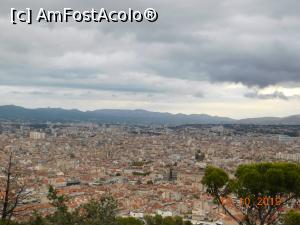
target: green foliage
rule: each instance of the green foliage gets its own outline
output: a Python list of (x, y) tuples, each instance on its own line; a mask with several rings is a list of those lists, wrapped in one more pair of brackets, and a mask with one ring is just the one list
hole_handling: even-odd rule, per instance
[(268, 196), (275, 197), (279, 195), (283, 195), (292, 194), (299, 196), (300, 194), (300, 169), (299, 165), (291, 163), (259, 163), (257, 164), (252, 164), (239, 166), (235, 173), (236, 179), (237, 187), (234, 191), (241, 197), (245, 197), (246, 195), (257, 196)]
[(148, 164), (152, 163), (152, 161), (135, 161), (131, 163), (131, 166), (137, 167), (141, 167)]
[(42, 216), (35, 212), (34, 214), (30, 219), (28, 223), (30, 224), (28, 225), (46, 225), (46, 221), (45, 218), (42, 217)]
[(222, 169), (210, 166), (206, 168), (205, 175), (203, 178), (202, 183), (207, 186), (207, 191), (211, 194), (212, 194), (216, 191), (222, 188), (228, 183), (229, 179), (229, 177), (227, 173), (223, 170)]
[[(76, 212), (72, 214), (69, 214), (73, 217), (71, 222), (65, 221), (65, 223), (61, 223), (61, 221), (57, 218), (57, 215), (50, 217), (45, 218), (36, 213), (32, 217), (28, 222), (24, 223), (10, 222), (10, 225), (51, 225), (64, 224), (69, 225), (67, 224), (76, 225), (112, 225), (110, 224), (117, 225), (189, 225), (193, 224), (189, 221), (184, 221), (180, 216), (172, 217), (166, 217), (164, 218), (158, 215), (154, 216), (144, 216), (146, 223), (141, 220), (131, 217), (115, 217), (113, 218), (109, 217), (103, 220), (99, 219), (99, 215), (89, 215), (87, 219), (87, 214), (81, 215)], [(85, 205), (84, 208), (88, 208), (89, 213), (97, 213), (97, 209), (99, 206), (99, 204), (94, 201)], [(5, 223), (0, 221), (0, 225), (8, 225)]]
[(144, 222), (140, 220), (130, 217), (122, 218), (123, 217), (118, 217), (116, 223), (118, 225), (144, 225)]
[[(272, 221), (276, 216), (278, 219), (279, 215), (275, 213), (280, 207), (294, 199), (300, 197), (300, 168), (299, 164), (279, 162), (275, 163), (258, 163), (243, 165), (238, 167), (235, 173), (235, 179), (230, 180), (228, 175), (223, 169), (212, 167), (208, 167), (205, 172), (202, 182), (207, 188), (207, 192), (215, 197), (218, 203), (221, 204), (225, 211), (239, 224), (257, 224), (258, 220), (260, 224), (267, 224), (267, 221)], [(223, 197), (229, 197), (232, 195), (244, 199), (249, 197), (250, 201), (247, 210), (245, 205), (240, 211), (244, 214), (245, 219), (241, 221), (233, 216), (220, 199)], [(260, 198), (279, 198), (283, 200), (279, 202), (279, 205), (259, 205)]]
[(146, 225), (190, 225), (191, 223), (190, 221), (186, 221), (185, 223), (181, 217), (175, 216), (177, 217), (167, 217), (163, 218), (162, 216), (158, 215), (154, 216), (145, 216), (144, 218), (146, 222)]
[(163, 221), (163, 220), (162, 216), (158, 215), (154, 216), (155, 217), (149, 216), (148, 215), (144, 217), (145, 220), (147, 225), (161, 225)]
[(193, 224), (189, 221), (187, 221), (183, 223), (185, 224), (183, 225), (191, 225)]
[(207, 191), (211, 194), (218, 190), (225, 188), (235, 193), (238, 197), (255, 196), (267, 196), (274, 197), (280, 195), (293, 193), (295, 195), (300, 196), (300, 166), (292, 163), (259, 163), (255, 164), (242, 165), (237, 168), (235, 175), (236, 180), (230, 180), (228, 175), (223, 169), (212, 167), (208, 167), (203, 178), (202, 183), (207, 186)]
[(116, 225), (117, 202), (113, 197), (112, 197), (112, 196), (109, 195), (101, 197), (100, 202), (93, 200), (82, 207), (83, 214), (82, 217), (85, 224), (94, 225)]
[(57, 210), (58, 211), (63, 213), (67, 212), (68, 208), (66, 204), (67, 200), (66, 196), (62, 195), (58, 195), (57, 191), (53, 186), (49, 186), (48, 195), (49, 196), (47, 196), (50, 201), (51, 205), (55, 207)]
[(300, 213), (295, 211), (291, 211), (289, 212), (284, 216), (283, 221), (283, 225), (299, 225), (300, 223)]
[(50, 202), (56, 209), (55, 213), (45, 218), (44, 218), (39, 215), (35, 214), (26, 225), (117, 225), (116, 220), (117, 201), (113, 197), (109, 195), (101, 197), (100, 201), (93, 200), (86, 204), (81, 207), (73, 212), (69, 212), (67, 205), (66, 206), (67, 198), (62, 195), (58, 195), (57, 191), (50, 185), (48, 196)]
[(12, 225), (22, 225), (22, 224), (12, 221), (4, 220), (0, 220), (0, 225), (9, 225), (7, 224)]
[(68, 213), (68, 208), (66, 204), (68, 200), (66, 196), (62, 195), (58, 195), (57, 190), (52, 187), (54, 186), (50, 186), (48, 192), (48, 198), (50, 201), (51, 205), (55, 207), (56, 210), (54, 214), (48, 217), (47, 220), (51, 223), (57, 225), (70, 225), (74, 224), (74, 221), (76, 217), (69, 212)]
[(152, 180), (148, 180), (147, 183), (149, 185), (153, 185), (153, 181)]
[(146, 163), (142, 161), (134, 161), (134, 163), (133, 161), (131, 165), (137, 167), (141, 167)]
[(150, 172), (138, 172), (134, 171), (132, 174), (136, 176), (149, 176), (150, 174)]
[[(51, 205), (55, 208), (55, 212), (51, 215), (44, 217), (35, 212), (28, 222), (24, 223), (19, 223), (10, 221), (10, 225), (145, 225), (143, 221), (131, 217), (125, 218), (120, 217), (116, 217), (117, 213), (117, 201), (110, 195), (106, 195), (101, 197), (100, 201), (92, 200), (84, 205), (83, 205), (76, 210), (72, 212), (68, 209), (67, 203), (68, 199), (65, 195), (59, 195), (56, 189), (50, 186), (48, 192), (48, 198), (50, 201)], [(169, 217), (163, 218), (159, 215), (153, 216), (145, 216), (146, 225), (191, 225), (189, 222), (183, 222), (182, 217)], [(7, 222), (3, 221), (0, 221), (0, 225), (7, 225)]]

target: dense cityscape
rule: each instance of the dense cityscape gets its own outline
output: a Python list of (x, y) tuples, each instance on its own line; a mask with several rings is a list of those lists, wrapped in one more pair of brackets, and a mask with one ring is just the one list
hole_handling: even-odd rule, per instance
[(271, 0), (112, 0), (42, 0), (0, 0), (0, 225), (300, 225), (300, 0), (275, 1)]
[[(220, 167), (232, 174), (239, 165), (257, 162), (274, 162), (279, 161), (300, 162), (300, 126), (225, 125), (187, 125), (170, 127), (155, 125), (125, 125), (117, 124), (73, 123), (19, 123), (3, 121), (0, 126), (0, 143), (2, 167), (7, 164), (9, 156), (12, 152), (13, 161), (17, 164), (29, 195), (18, 207), (25, 209), (14, 219), (21, 220), (27, 219), (35, 211), (43, 215), (52, 214), (54, 209), (47, 198), (49, 184), (57, 189), (59, 193), (69, 197), (68, 206), (73, 210), (92, 199), (96, 199), (103, 194), (110, 193), (118, 202), (118, 216), (133, 217), (141, 219), (146, 215), (179, 216), (196, 224), (234, 224), (231, 218), (214, 202), (214, 198), (205, 192), (205, 188), (201, 183), (206, 167), (210, 165)], [(293, 208), (299, 207), (296, 201), (286, 207)], [(234, 210), (232, 203), (228, 202), (228, 206)], [(232, 201), (239, 202), (234, 197)]]

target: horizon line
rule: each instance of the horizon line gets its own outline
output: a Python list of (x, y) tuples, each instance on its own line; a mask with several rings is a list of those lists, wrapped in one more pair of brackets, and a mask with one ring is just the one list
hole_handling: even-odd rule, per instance
[(178, 115), (192, 116), (195, 115), (207, 115), (205, 116), (224, 118), (235, 120), (237, 121), (249, 119), (269, 118), (275, 118), (279, 119), (286, 118), (294, 116), (300, 116), (300, 112), (299, 114), (292, 114), (284, 116), (270, 116), (246, 117), (238, 119), (230, 116), (223, 116), (215, 115), (204, 113), (193, 113), (189, 114), (185, 113), (176, 113), (161, 111), (155, 111), (139, 108), (132, 109), (120, 108), (100, 108), (92, 110), (84, 110), (76, 108), (72, 108), (54, 107), (47, 106), (45, 107), (28, 107), (12, 104), (6, 104), (4, 105), (0, 105), (0, 107), (5, 107), (9, 106), (14, 107), (19, 107), (25, 109), (33, 110), (44, 109), (59, 109), (69, 111), (75, 110), (83, 113), (97, 111), (106, 110), (110, 110), (129, 111), (144, 111), (153, 113), (170, 114), (175, 116)]

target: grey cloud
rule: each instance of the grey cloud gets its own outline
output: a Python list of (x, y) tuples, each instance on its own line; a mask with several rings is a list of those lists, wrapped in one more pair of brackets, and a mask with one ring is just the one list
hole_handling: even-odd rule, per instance
[(44, 91), (32, 91), (26, 92), (18, 91), (15, 91), (11, 92), (12, 94), (17, 95), (22, 95), (26, 94), (35, 96), (39, 95), (37, 96), (48, 96), (53, 94), (55, 93)]
[(288, 96), (284, 94), (285, 93), (279, 91), (275, 91), (275, 92), (268, 94), (263, 94), (256, 92), (250, 92), (245, 94), (245, 97), (249, 98), (266, 99), (280, 99), (285, 100), (296, 99), (300, 99), (300, 96), (298, 95)]
[[(31, 87), (29, 86), (44, 87), (50, 87), (78, 89), (89, 90), (117, 91), (122, 92), (136, 92), (157, 93), (161, 93), (165, 92), (163, 87), (157, 86), (159, 87), (152, 86), (145, 84), (140, 83), (136, 84), (134, 83), (130, 84), (126, 83), (124, 84), (115, 82), (107, 83), (103, 83), (99, 81), (91, 80), (84, 80), (84, 76), (80, 78), (85, 82), (79, 80), (75, 81), (52, 80), (46, 79), (45, 80), (41, 79), (33, 81), (26, 81), (26, 79), (15, 81), (11, 80), (7, 80), (0, 77), (0, 83), (8, 85), (17, 86), (24, 86)], [(22, 80), (24, 82), (21, 84)]]
[[(103, 89), (150, 93), (169, 91), (163, 87), (145, 86), (143, 81), (136, 83), (125, 82), (121, 84), (118, 78), (125, 73), (139, 73), (159, 76), (163, 77), (184, 79), (192, 81), (229, 82), (242, 83), (248, 86), (256, 86), (263, 87), (275, 84), (283, 84), (289, 82), (300, 82), (300, 15), (299, 17), (300, 2), (296, 0), (279, 1), (267, 0), (262, 2), (258, 0), (215, 0), (207, 1), (191, 0), (187, 1), (171, 0), (162, 1), (156, 0), (150, 2), (134, 0), (126, 1), (73, 1), (69, 0), (39, 1), (4, 0), (1, 4), (0, 15), (0, 29), (6, 31), (0, 35), (0, 85), (12, 85), (70, 87), (80, 89)], [(9, 23), (9, 7), (22, 8), (30, 7), (36, 10), (41, 7), (53, 10), (69, 7), (76, 9), (85, 9), (105, 7), (109, 9), (125, 9), (129, 7), (141, 10), (150, 7), (156, 8), (159, 13), (159, 19), (158, 23), (126, 24), (78, 24), (74, 23), (49, 25), (36, 23), (30, 26), (19, 25), (14, 26)], [(110, 77), (111, 82), (101, 83), (96, 81), (87, 84), (97, 74), (105, 74)], [(275, 98), (284, 98), (279, 95)]]
[(203, 98), (204, 96), (205, 95), (201, 92), (198, 92), (193, 95), (193, 96), (197, 98)]

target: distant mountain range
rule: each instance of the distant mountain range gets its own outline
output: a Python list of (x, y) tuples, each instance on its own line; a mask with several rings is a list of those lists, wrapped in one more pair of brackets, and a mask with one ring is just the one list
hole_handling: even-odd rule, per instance
[(59, 108), (47, 108), (29, 109), (12, 105), (7, 105), (5, 106), (0, 106), (0, 120), (43, 122), (86, 122), (113, 123), (144, 124), (161, 124), (172, 125), (195, 124), (248, 124), (271, 125), (300, 125), (300, 115), (296, 115), (282, 118), (276, 117), (251, 118), (247, 119), (237, 120), (225, 117), (212, 116), (204, 114), (194, 114), (190, 115), (152, 112), (144, 110), (129, 110), (107, 109), (91, 111), (68, 110)]

